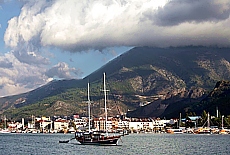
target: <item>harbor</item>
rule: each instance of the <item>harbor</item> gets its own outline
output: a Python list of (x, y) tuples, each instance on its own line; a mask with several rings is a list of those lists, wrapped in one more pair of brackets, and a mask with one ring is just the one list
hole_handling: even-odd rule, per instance
[[(229, 128), (226, 126), (224, 126), (224, 118), (223, 116), (220, 118), (222, 122), (220, 126), (212, 126), (212, 123), (207, 123), (212, 120), (202, 121), (205, 123), (197, 127), (196, 121), (197, 123), (200, 117), (192, 117), (186, 121), (182, 119), (167, 119), (153, 118), (139, 118), (115, 117), (108, 117), (107, 121), (102, 117), (97, 118), (93, 118), (89, 121), (89, 117), (82, 117), (76, 114), (72, 116), (60, 117), (39, 117), (31, 116), (31, 119), (27, 122), (23, 119), (19, 122), (13, 122), (3, 117), (0, 127), (0, 133), (61, 133), (65, 134), (85, 131), (89, 131), (89, 124), (90, 126), (90, 130), (95, 131), (99, 131), (103, 132), (107, 128), (109, 133), (135, 134), (144, 133), (154, 133), (183, 134), (229, 134), (230, 132)], [(192, 123), (192, 118), (197, 118)], [(188, 123), (194, 125), (188, 127)]]

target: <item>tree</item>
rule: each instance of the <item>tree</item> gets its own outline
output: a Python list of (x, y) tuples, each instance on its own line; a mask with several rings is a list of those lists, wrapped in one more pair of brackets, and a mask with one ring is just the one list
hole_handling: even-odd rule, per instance
[(207, 119), (207, 114), (205, 110), (204, 109), (201, 115), (202, 120), (201, 123), (204, 124)]
[(205, 110), (203, 110), (201, 117), (204, 121), (205, 120), (207, 119), (207, 114)]

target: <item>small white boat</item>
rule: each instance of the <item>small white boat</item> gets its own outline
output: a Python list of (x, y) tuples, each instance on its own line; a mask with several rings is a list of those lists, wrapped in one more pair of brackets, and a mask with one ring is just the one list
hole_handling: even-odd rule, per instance
[(227, 129), (226, 131), (223, 127), (219, 132), (219, 134), (228, 134)]
[(167, 129), (167, 131), (165, 132), (172, 134), (182, 134), (183, 132), (183, 130), (181, 129)]
[(1, 131), (0, 129), (0, 133), (4, 133), (3, 134), (7, 133), (11, 133), (12, 132), (7, 129), (2, 129)]
[(0, 130), (0, 133), (11, 133), (11, 131), (7, 129), (6, 116), (4, 118), (4, 129)]

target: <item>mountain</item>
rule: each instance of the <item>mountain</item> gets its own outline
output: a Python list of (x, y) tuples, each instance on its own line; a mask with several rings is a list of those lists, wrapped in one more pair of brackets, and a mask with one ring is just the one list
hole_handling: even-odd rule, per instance
[(192, 108), (194, 109), (192, 110), (201, 112), (201, 111), (205, 110), (213, 114), (216, 114), (216, 109), (217, 107), (221, 115), (225, 115), (225, 116), (229, 115), (230, 109), (230, 81), (220, 81), (218, 82), (217, 82), (213, 90), (197, 105)]
[(198, 114), (200, 115), (204, 110), (208, 112), (213, 116), (216, 116), (217, 110), (217, 108), (219, 112), (218, 115), (221, 116), (221, 115), (228, 116), (230, 113), (230, 81), (220, 81), (218, 82), (217, 82), (214, 88), (206, 95), (197, 100), (198, 99), (195, 99), (187, 98), (174, 103), (168, 106), (168, 108), (162, 114), (162, 116), (167, 117), (172, 117), (177, 115), (180, 113), (185, 116), (186, 114), (193, 113)]
[[(188, 46), (186, 47), (174, 47), (166, 48), (144, 47), (136, 47), (119, 56), (97, 70), (83, 79), (75, 80), (66, 80), (54, 81), (30, 92), (18, 95), (0, 98), (0, 106), (1, 112), (13, 117), (28, 116), (32, 113), (41, 114), (48, 114), (52, 112), (52, 107), (58, 103), (63, 102), (71, 106), (70, 114), (74, 112), (83, 114), (87, 114), (87, 105), (83, 101), (87, 99), (87, 82), (90, 81), (91, 87), (91, 98), (94, 102), (93, 107), (93, 115), (104, 115), (99, 111), (102, 107), (103, 99), (100, 89), (102, 86), (102, 74), (106, 71), (107, 88), (110, 90), (108, 103), (110, 107), (109, 114), (114, 115), (121, 113), (127, 113), (128, 116), (137, 117), (168, 117), (177, 116), (180, 111), (188, 112), (192, 110), (198, 110), (190, 107), (197, 105), (201, 106), (203, 100), (215, 86), (218, 81), (226, 80), (230, 80), (230, 48), (207, 47), (199, 46)], [(65, 109), (63, 113), (68, 114)], [(40, 109), (39, 111), (35, 109)]]

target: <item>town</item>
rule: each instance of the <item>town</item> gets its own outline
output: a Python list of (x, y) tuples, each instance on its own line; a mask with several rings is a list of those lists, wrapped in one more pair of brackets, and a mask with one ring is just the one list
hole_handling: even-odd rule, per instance
[(186, 119), (172, 119), (148, 118), (129, 118), (125, 116), (108, 117), (106, 125), (105, 123), (106, 121), (104, 117), (92, 118), (85, 117), (78, 114), (75, 114), (71, 116), (65, 116), (41, 117), (31, 116), (31, 119), (26, 122), (23, 117), (20, 122), (12, 122), (6, 119), (6, 117), (2, 118), (1, 125), (0, 133), (74, 133), (77, 131), (85, 131), (89, 129), (89, 124), (92, 131), (100, 131), (102, 132), (106, 130), (109, 132), (124, 133), (160, 133), (202, 133), (213, 134), (211, 133), (224, 134), (229, 134), (230, 130), (223, 126), (224, 116), (221, 116), (222, 122), (221, 126), (210, 126), (210, 118), (214, 118), (214, 116), (210, 117), (208, 112), (207, 119), (203, 126), (198, 127), (198, 121), (202, 120), (201, 116), (190, 116)]

